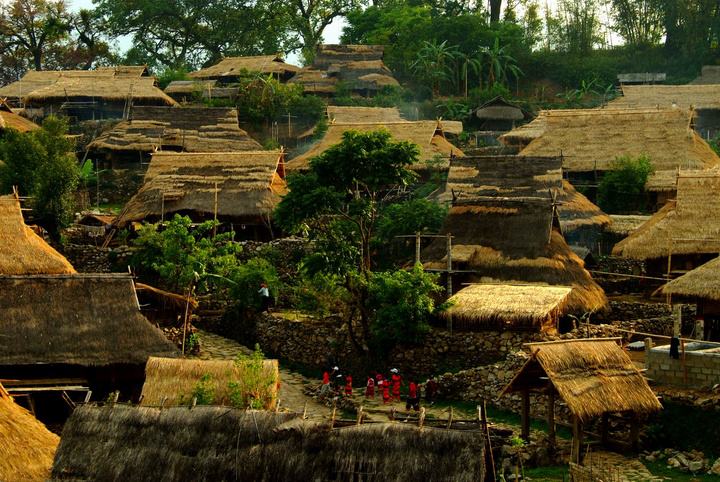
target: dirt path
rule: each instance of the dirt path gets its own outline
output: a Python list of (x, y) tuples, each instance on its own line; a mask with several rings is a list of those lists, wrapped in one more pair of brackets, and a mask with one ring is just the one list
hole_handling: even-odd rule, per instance
[(661, 477), (655, 477), (651, 473), (639, 460), (627, 458), (617, 453), (600, 450), (596, 450), (587, 454), (584, 458), (583, 465), (587, 467), (591, 466), (603, 473), (617, 477), (612, 479), (621, 482), (643, 482), (665, 480)]

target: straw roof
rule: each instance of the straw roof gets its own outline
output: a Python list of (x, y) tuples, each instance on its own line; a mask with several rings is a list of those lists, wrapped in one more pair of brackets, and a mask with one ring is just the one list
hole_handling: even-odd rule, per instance
[(154, 154), (145, 177), (145, 182), (139, 191), (128, 203), (118, 218), (118, 224), (122, 227), (133, 221), (139, 221), (153, 216), (158, 217), (175, 213), (185, 212), (208, 213), (212, 216), (216, 209), (219, 218), (267, 218), (286, 192), (286, 184), (277, 171), (283, 157), (282, 151), (242, 151), (244, 152), (186, 153), (158, 152)]
[(0, 365), (69, 364), (87, 366), (101, 366), (113, 364), (144, 364), (150, 355), (172, 357), (177, 356), (177, 349), (165, 338), (160, 330), (150, 324), (140, 313), (131, 277), (91, 275), (56, 275), (51, 277), (0, 277), (0, 344)]
[(720, 84), (720, 66), (714, 65), (710, 65), (708, 66), (703, 66), (702, 68), (701, 75), (689, 83), (693, 85), (714, 84)]
[(40, 129), (40, 126), (29, 120), (13, 112), (13, 111), (7, 104), (4, 99), (0, 98), (0, 132), (1, 132), (9, 128), (13, 128), (22, 133), (28, 132), (33, 130)]
[(478, 325), (501, 330), (511, 329), (515, 326), (541, 328), (556, 321), (565, 312), (568, 297), (573, 287), (533, 285), (473, 284), (458, 292), (448, 300), (455, 304), (440, 313), (440, 317), (445, 320), (452, 319), (453, 324), (472, 326)]
[(458, 135), (462, 133), (464, 129), (462, 121), (443, 120), (441, 118), (439, 121), (442, 129), (445, 134)]
[(43, 481), (49, 477), (54, 455), (60, 438), (51, 432), (26, 409), (16, 404), (0, 384), (0, 454), (0, 480), (7, 481)]
[(645, 380), (628, 356), (618, 345), (616, 339), (581, 339), (541, 343), (529, 343), (528, 349), (533, 355), (502, 393), (520, 390), (524, 386), (539, 389), (554, 387), (573, 415), (577, 416), (583, 423), (607, 413), (631, 411), (641, 416), (649, 415), (660, 411), (662, 407)]
[(679, 166), (700, 169), (709, 168), (720, 164), (720, 158), (690, 126), (695, 113), (688, 109), (650, 109), (642, 110), (620, 109), (577, 109), (549, 111), (547, 115), (547, 126), (545, 132), (521, 151), (520, 156), (563, 156), (563, 169), (571, 171), (608, 170), (608, 164), (617, 157), (648, 155), (655, 170), (672, 170)]
[(450, 156), (464, 156), (463, 152), (453, 145), (446, 139), (442, 130), (437, 121), (403, 121), (401, 122), (345, 123), (336, 122), (329, 125), (326, 133), (322, 140), (307, 151), (288, 161), (286, 169), (294, 171), (304, 171), (309, 169), (309, 163), (310, 159), (318, 156), (330, 147), (341, 142), (343, 132), (353, 129), (363, 132), (376, 130), (382, 127), (388, 130), (392, 136), (392, 142), (407, 141), (418, 144), (420, 152), (419, 162), (410, 168), (419, 171), (427, 169), (426, 160), (431, 160), (436, 156), (441, 156), (445, 161), (441, 164), (432, 168), (437, 169), (448, 168)]
[(61, 76), (56, 82), (33, 91), (25, 97), (25, 103), (32, 105), (42, 105), (49, 102), (63, 102), (68, 99), (85, 98), (102, 99), (106, 101), (124, 102), (128, 97), (137, 105), (161, 105), (178, 106), (178, 103), (157, 87), (155, 77), (99, 76), (85, 76), (71, 77)]
[(0, 275), (67, 274), (75, 273), (74, 268), (64, 257), (48, 244), (29, 227), (25, 225), (23, 218), (19, 199), (14, 195), (0, 196)]
[(613, 255), (640, 260), (668, 257), (672, 240), (672, 255), (683, 255), (718, 253), (720, 246), (720, 223), (714, 221), (720, 217), (720, 175), (713, 171), (712, 173), (680, 172), (678, 179), (677, 199), (670, 201), (646, 222), (614, 247)]
[(720, 258), (716, 258), (667, 283), (662, 289), (663, 294), (677, 295), (685, 297), (710, 299), (711, 300), (720, 301)]
[(289, 83), (302, 83), (306, 92), (334, 94), (337, 83), (342, 82), (347, 84), (354, 92), (363, 91), (377, 91), (386, 85), (399, 86), (399, 82), (393, 78), (390, 69), (383, 63), (384, 47), (375, 45), (319, 45), (312, 65), (299, 70)]
[(552, 194), (557, 197), (560, 222), (563, 232), (569, 232), (584, 226), (607, 226), (611, 218), (576, 190), (570, 183), (562, 179), (562, 157), (523, 157), (506, 155), (504, 156), (470, 156), (454, 158), (451, 164), (446, 185), (434, 198), (441, 202), (452, 202), (453, 196), (460, 201), (466, 201), (481, 197), (502, 197), (506, 198), (535, 197), (546, 199), (550, 204)]
[(177, 94), (188, 94), (199, 93), (205, 97), (207, 91), (214, 88), (217, 83), (217, 80), (195, 80), (193, 81), (171, 81), (164, 90), (165, 93), (170, 95)]
[(233, 108), (213, 108), (197, 107), (177, 109), (172, 107), (139, 106), (133, 108), (130, 119), (116, 125), (113, 129), (98, 136), (87, 148), (91, 151), (131, 151), (152, 152), (166, 148), (174, 151), (180, 149), (186, 152), (221, 152), (262, 150), (262, 146), (238, 126), (237, 110)]
[(107, 73), (114, 76), (139, 77), (144, 77), (151, 76), (147, 65), (131, 66), (127, 66), (121, 65), (119, 66), (102, 66), (98, 67), (97, 72), (103, 73)]
[(605, 231), (608, 232), (623, 236), (627, 236), (641, 226), (652, 217), (649, 215), (610, 215), (611, 221), (610, 225), (605, 228)]
[[(244, 384), (244, 371), (242, 365), (237, 365), (231, 360), (213, 360), (179, 359), (150, 357), (146, 365), (146, 378), (142, 391), (142, 405), (160, 405), (163, 399), (167, 397), (166, 406), (179, 404), (181, 393), (188, 397), (192, 391), (194, 385), (206, 374), (210, 374), (215, 387), (212, 405), (231, 405), (232, 401), (228, 392), (228, 382), (232, 381)], [(262, 379), (277, 381), (279, 376), (277, 360), (263, 360)], [(264, 389), (263, 398), (267, 402), (263, 409), (274, 409), (277, 396), (277, 384), (274, 383)]]
[(522, 147), (526, 146), (544, 133), (547, 125), (547, 117), (548, 111), (544, 110), (541, 110), (535, 119), (528, 123), (518, 127), (498, 137), (498, 141), (507, 146)]
[(641, 109), (648, 108), (659, 108), (663, 109), (677, 107), (681, 108), (710, 109), (720, 109), (720, 84), (688, 84), (686, 85), (622, 85), (622, 96), (615, 99), (608, 104), (612, 109), (625, 108)]
[[(463, 203), (458, 202), (451, 208), (440, 231), (440, 236), (449, 233), (453, 236), (451, 256), (460, 268), (475, 271), (467, 275), (468, 282), (502, 282), (514, 284), (533, 284), (559, 286), (571, 286), (573, 289), (568, 298), (568, 313), (581, 313), (605, 309), (608, 302), (603, 291), (593, 280), (583, 266), (583, 262), (568, 246), (560, 233), (553, 229), (553, 210), (549, 200), (537, 198), (477, 198)], [(422, 259), (427, 260), (426, 268), (446, 268), (446, 239), (439, 238), (422, 253)]]
[(506, 100), (499, 95), (476, 109), (475, 114), (478, 119), (483, 120), (519, 121), (532, 116), (528, 113), (518, 106)]
[(285, 63), (281, 55), (265, 55), (263, 56), (231, 57), (224, 57), (219, 63), (214, 65), (189, 74), (188, 76), (193, 79), (214, 79), (235, 78), (242, 74), (243, 69), (249, 72), (260, 72), (264, 74), (278, 74), (282, 76), (300, 71), (300, 67)]
[(327, 117), (331, 123), (346, 124), (351, 123), (370, 123), (401, 122), (405, 120), (401, 118), (400, 112), (397, 107), (386, 108), (380, 107), (361, 107), (335, 106), (329, 105), (327, 108)]
[(122, 406), (100, 407), (85, 405), (75, 410), (65, 427), (52, 470), (52, 477), (86, 480), (187, 480), (208, 481), (231, 480), (382, 480), (393, 481), (422, 480), (466, 482), (484, 480), (485, 472), (483, 434), (477, 430), (447, 430), (396, 423), (367, 424), (331, 430), (328, 425), (300, 419), (298, 414), (238, 410), (221, 407), (198, 406), (193, 409), (174, 407), (167, 409)]

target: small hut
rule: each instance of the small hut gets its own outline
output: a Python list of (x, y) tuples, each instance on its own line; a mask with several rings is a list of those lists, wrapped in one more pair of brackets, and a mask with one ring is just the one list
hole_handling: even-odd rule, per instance
[(630, 419), (630, 449), (638, 450), (639, 418), (658, 412), (663, 408), (645, 380), (628, 356), (619, 346), (618, 339), (585, 339), (526, 344), (531, 356), (499, 396), (520, 391), (522, 398), (522, 435), (529, 438), (530, 402), (530, 391), (547, 396), (548, 403), (548, 421), (550, 440), (555, 439), (555, 400), (558, 396), (571, 412), (573, 420), (573, 460), (578, 464), (582, 453), (583, 427), (593, 419), (602, 418), (600, 440), (605, 445), (611, 442), (609, 438), (609, 415), (621, 414)]
[(216, 80), (226, 84), (237, 82), (243, 76), (245, 76), (252, 72), (258, 72), (266, 76), (271, 75), (281, 81), (285, 82), (294, 76), (300, 69), (299, 67), (286, 63), (280, 54), (276, 55), (253, 56), (241, 57), (225, 57), (219, 63), (192, 73), (187, 75), (194, 80)]
[(535, 119), (528, 123), (520, 126), (498, 137), (498, 141), (502, 144), (509, 147), (514, 147), (522, 150), (534, 140), (539, 137), (544, 133), (547, 126), (547, 117), (548, 111), (542, 109)]
[(103, 237), (107, 234), (110, 228), (114, 223), (116, 216), (110, 214), (88, 213), (78, 220), (76, 224), (84, 235), (92, 238)]
[(646, 262), (647, 274), (654, 277), (667, 277), (672, 278), (686, 273), (717, 256), (720, 249), (720, 223), (715, 221), (720, 215), (720, 174), (713, 172), (679, 172), (677, 179), (677, 199), (670, 201), (646, 222), (614, 247), (613, 255)]
[(129, 119), (116, 125), (113, 129), (100, 135), (88, 145), (88, 150), (93, 153), (102, 155), (113, 168), (126, 167), (147, 167), (152, 153), (159, 151), (184, 152), (229, 152), (262, 150), (262, 146), (238, 126), (237, 110), (233, 108), (185, 108), (181, 110), (171, 107), (139, 106), (132, 109)]
[(253, 239), (270, 239), (272, 227), (270, 215), (286, 191), (283, 164), (283, 153), (279, 151), (245, 151), (239, 152), (189, 153), (158, 152), (154, 154), (146, 175), (144, 184), (136, 195), (132, 198), (118, 217), (117, 224), (122, 228), (133, 222), (148, 221), (153, 222), (171, 218), (174, 214), (187, 215), (196, 223), (214, 219), (233, 225), (238, 236)]
[(15, 129), (21, 133), (25, 133), (33, 130), (40, 129), (40, 126), (29, 120), (15, 113), (4, 99), (0, 98), (0, 136), (8, 129)]
[(377, 93), (385, 86), (399, 86), (399, 84), (383, 61), (384, 47), (376, 45), (319, 45), (312, 65), (299, 70), (289, 82), (304, 84), (304, 92), (324, 97), (331, 97), (335, 95), (336, 86), (343, 83), (350, 91), (352, 95), (368, 97)]
[(573, 287), (535, 285), (485, 284), (473, 284), (461, 290), (448, 300), (454, 304), (440, 313), (440, 317), (454, 327), (500, 331), (542, 331), (548, 333), (557, 333), (559, 320), (565, 314), (567, 306), (567, 299)]
[(696, 304), (696, 319), (702, 319), (704, 327), (703, 340), (720, 341), (720, 258), (716, 258), (671, 281), (662, 288), (662, 293), (670, 296), (674, 299), (689, 300)]
[(373, 423), (333, 429), (330, 424), (303, 420), (299, 414), (288, 412), (259, 412), (207, 406), (166, 408), (125, 406), (101, 407), (86, 405), (78, 408), (65, 426), (52, 469), (52, 478), (60, 480), (178, 480), (206, 481), (231, 480), (330, 480), (338, 481), (371, 480), (398, 481), (421, 480), (473, 482), (485, 480), (484, 441), (481, 431), (423, 427), (400, 423)]
[(241, 391), (249, 399), (261, 400), (263, 404), (260, 408), (267, 410), (275, 408), (277, 397), (277, 383), (279, 376), (277, 360), (264, 360), (260, 373), (251, 373), (257, 379), (250, 382), (258, 385), (252, 387), (246, 382), (245, 365), (229, 360), (208, 360), (163, 358), (151, 357), (146, 364), (146, 378), (142, 391), (142, 405), (160, 405), (164, 399), (167, 406), (178, 405), (182, 403), (188, 404), (192, 401), (190, 398), (193, 388), (203, 376), (210, 374), (210, 382), (214, 387), (212, 405), (227, 406), (233, 404), (229, 390), (229, 382), (237, 383)]
[(499, 96), (498, 96), (477, 108), (475, 115), (481, 122), (481, 129), (487, 131), (495, 131), (506, 132), (515, 129), (516, 123), (523, 121), (528, 121), (532, 119), (532, 114)]
[(51, 432), (27, 410), (17, 404), (4, 388), (0, 384), (0, 454), (0, 480), (7, 481), (43, 481), (48, 479), (56, 449), (59, 442), (59, 437)]

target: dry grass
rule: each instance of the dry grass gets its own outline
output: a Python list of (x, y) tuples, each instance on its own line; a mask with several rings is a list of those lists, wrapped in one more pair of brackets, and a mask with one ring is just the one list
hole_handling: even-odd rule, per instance
[(689, 84), (685, 85), (621, 85), (622, 95), (609, 103), (610, 108), (631, 108), (635, 109), (650, 108), (671, 108), (675, 107), (684, 108), (707, 109), (715, 110), (720, 109), (720, 85), (714, 84)]
[(189, 74), (189, 77), (196, 79), (221, 79), (229, 77), (233, 78), (242, 74), (243, 69), (249, 72), (260, 72), (264, 74), (278, 74), (283, 76), (297, 72), (300, 68), (290, 64), (285, 63), (283, 59), (280, 55), (266, 55), (264, 56), (230, 57), (225, 57), (217, 64)]
[(540, 136), (544, 133), (547, 125), (547, 111), (540, 111), (535, 119), (528, 123), (518, 127), (507, 133), (502, 135), (498, 139), (498, 141), (505, 145), (510, 146), (517, 147), (521, 149)]
[(663, 294), (677, 295), (685, 297), (710, 299), (711, 300), (720, 300), (720, 258), (716, 258), (671, 281), (662, 288)]
[(41, 127), (29, 120), (14, 113), (12, 109), (8, 106), (4, 99), (0, 97), (0, 132), (9, 128), (15, 129), (22, 133), (32, 131), (40, 128)]
[(337, 106), (327, 106), (327, 115), (329, 122), (338, 124), (367, 123), (401, 122), (405, 120), (401, 118), (398, 107), (387, 108), (379, 107), (359, 107)]
[(617, 234), (626, 237), (637, 229), (650, 219), (651, 215), (610, 215), (611, 220), (611, 224), (605, 228), (606, 232)]
[(178, 106), (178, 103), (158, 88), (154, 77), (104, 76), (99, 75), (93, 76), (75, 76), (69, 77), (63, 75), (50, 85), (34, 90), (24, 97), (25, 103), (31, 105), (41, 105), (53, 102), (64, 102), (69, 99), (90, 98), (108, 101), (124, 102), (128, 98), (137, 103), (148, 105), (157, 105)]

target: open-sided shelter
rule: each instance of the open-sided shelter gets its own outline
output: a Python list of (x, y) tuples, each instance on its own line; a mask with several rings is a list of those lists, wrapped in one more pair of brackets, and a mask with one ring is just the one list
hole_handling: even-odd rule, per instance
[(100, 135), (88, 145), (88, 151), (105, 156), (109, 164), (115, 168), (123, 166), (148, 166), (152, 154), (157, 151), (186, 152), (225, 152), (262, 150), (262, 146), (238, 126), (237, 110), (233, 108), (213, 108), (197, 107), (177, 109), (172, 107), (139, 106), (132, 108), (129, 119), (119, 123), (111, 130)]
[(383, 63), (384, 47), (377, 45), (319, 45), (313, 62), (310, 66), (300, 69), (289, 82), (303, 84), (305, 93), (326, 97), (332, 97), (335, 93), (336, 87), (341, 83), (345, 85), (353, 95), (362, 96), (373, 96), (385, 86), (399, 86), (399, 82), (392, 76), (392, 71)]
[(188, 215), (195, 222), (217, 219), (224, 223), (232, 223), (238, 236), (257, 239), (270, 237), (272, 227), (270, 215), (286, 191), (282, 151), (244, 151), (240, 152), (190, 153), (156, 152), (153, 157), (145, 177), (145, 183), (120, 214), (116, 223), (121, 227), (126, 227), (130, 222), (155, 221), (172, 218), (173, 214)]
[(295, 75), (300, 69), (299, 67), (286, 63), (281, 55), (266, 55), (262, 56), (230, 57), (224, 57), (219, 63), (188, 74), (189, 77), (194, 80), (216, 80), (226, 84), (236, 82), (242, 76), (254, 72), (258, 72), (265, 75), (271, 75), (281, 81), (285, 82)]
[(499, 396), (517, 391), (522, 394), (522, 432), (524, 437), (529, 437), (530, 397), (531, 390), (548, 397), (548, 422), (551, 439), (555, 437), (554, 406), (557, 396), (568, 406), (573, 418), (573, 457), (576, 463), (581, 457), (583, 433), (582, 426), (594, 419), (602, 418), (601, 442), (609, 443), (609, 415), (618, 413), (629, 415), (631, 422), (631, 448), (638, 449), (638, 419), (660, 411), (662, 406), (634, 364), (618, 344), (619, 338), (607, 339), (591, 339), (569, 340), (526, 344), (531, 356)]
[(510, 131), (515, 128), (516, 123), (523, 121), (528, 121), (532, 119), (532, 114), (526, 111), (520, 107), (506, 100), (499, 95), (476, 109), (475, 115), (481, 122), (481, 129), (488, 131)]
[(56, 449), (59, 442), (59, 437), (50, 431), (27, 410), (17, 404), (4, 388), (0, 384), (0, 454), (0, 480), (7, 481), (43, 481), (48, 479)]
[(100, 479), (145, 481), (170, 480), (206, 481), (229, 480), (329, 480), (338, 481), (371, 480), (397, 481), (418, 480), (473, 482), (485, 480), (484, 441), (481, 430), (448, 430), (444, 428), (419, 427), (402, 423), (365, 424), (333, 429), (330, 424), (303, 420), (299, 414), (288, 412), (258, 412), (211, 406), (158, 408), (125, 406), (101, 407), (86, 405), (78, 408), (66, 425), (54, 460), (52, 475), (53, 479), (94, 480)]

